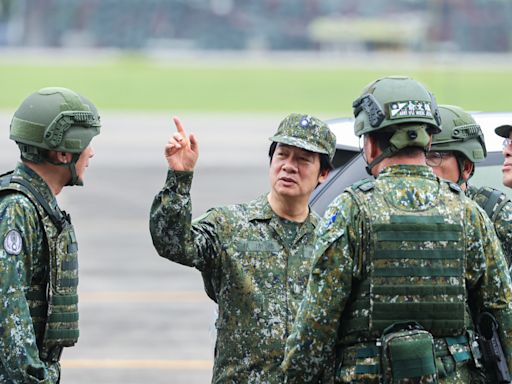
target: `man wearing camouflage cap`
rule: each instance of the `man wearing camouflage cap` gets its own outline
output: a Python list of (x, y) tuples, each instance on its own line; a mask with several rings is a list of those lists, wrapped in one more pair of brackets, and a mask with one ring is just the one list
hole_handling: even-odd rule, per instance
[(155, 198), (151, 208), (150, 229), (155, 248), (162, 257), (197, 269), (202, 272), (209, 296), (218, 303), (219, 315), (216, 323), (217, 335), (212, 383), (282, 383), (283, 377), (279, 367), (283, 357), (285, 340), (289, 333), (309, 275), (314, 242), (314, 231), (319, 218), (309, 209), (308, 202), (314, 188), (327, 178), (335, 151), (336, 138), (325, 123), (309, 115), (291, 114), (281, 122), (270, 147), (270, 192), (248, 203), (212, 209), (198, 219), (191, 221), (190, 190), (194, 168), (198, 157), (198, 143), (194, 135), (187, 136), (179, 120), (175, 118), (177, 130), (165, 148), (165, 154), (169, 167), (165, 186)]
[(508, 187), (512, 188), (512, 131), (512, 125), (505, 124), (500, 126), (495, 129), (495, 133), (499, 136), (504, 137), (503, 148), (504, 162), (502, 172), (503, 170), (503, 184)]
[(21, 160), (13, 171), (0, 176), (0, 382), (8, 384), (19, 383), (58, 383), (60, 378), (60, 359), (63, 348), (73, 346), (78, 338), (78, 269), (76, 237), (69, 216), (59, 208), (56, 197), (66, 185), (82, 185), (85, 170), (94, 152), (90, 144), (93, 137), (100, 133), (100, 120), (95, 106), (86, 98), (66, 88), (51, 87), (42, 89), (28, 96), (14, 114), (10, 127), (10, 138), (18, 144), (21, 154)]
[[(468, 183), (474, 172), (476, 163), (483, 161), (487, 155), (483, 134), (480, 127), (470, 114), (459, 107), (450, 105), (440, 105), (439, 109), (442, 122), (442, 132), (433, 135), (432, 145), (427, 155), (427, 164), (432, 167), (435, 174), (441, 178), (458, 184), (466, 195), (478, 203), (491, 219), (509, 265), (512, 260), (512, 203), (505, 193), (489, 186), (477, 187)], [(508, 150), (505, 142), (504, 153)]]
[(354, 128), (356, 136), (364, 136), (363, 154), (368, 164), (367, 170), (377, 179), (363, 180), (354, 184), (332, 202), (319, 226), (311, 275), (291, 333), (287, 341), (285, 357), (282, 366), (289, 383), (315, 383), (333, 353), (336, 358), (336, 383), (478, 383), (484, 381), (483, 372), (476, 367), (475, 360), (479, 362), (470, 312), (488, 311), (498, 320), (500, 337), (508, 367), (512, 368), (512, 288), (504, 257), (489, 219), (477, 205), (463, 194), (457, 184), (440, 181), (426, 164), (425, 151), (430, 143), (432, 134), (440, 131), (441, 121), (435, 99), (425, 87), (411, 78), (394, 76), (379, 79), (367, 86), (353, 104), (355, 119)]

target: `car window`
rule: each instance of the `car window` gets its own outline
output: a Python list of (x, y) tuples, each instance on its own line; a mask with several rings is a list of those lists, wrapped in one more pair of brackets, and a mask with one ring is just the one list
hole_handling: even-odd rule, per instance
[(310, 202), (312, 209), (320, 215), (322, 216), (328, 206), (334, 198), (343, 192), (345, 188), (357, 181), (370, 176), (366, 173), (365, 168), (366, 164), (360, 153), (353, 152), (352, 158), (346, 165), (336, 169), (331, 172), (327, 180), (316, 189), (312, 195)]

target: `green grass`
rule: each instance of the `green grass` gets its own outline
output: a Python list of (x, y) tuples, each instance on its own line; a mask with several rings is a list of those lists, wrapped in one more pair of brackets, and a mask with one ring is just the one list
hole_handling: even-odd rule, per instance
[(357, 69), (353, 67), (336, 67), (332, 65), (301, 66), (237, 65), (223, 66), (205, 63), (177, 64), (157, 62), (138, 58), (124, 58), (85, 64), (33, 64), (25, 62), (0, 61), (0, 110), (12, 110), (30, 93), (44, 86), (55, 85), (68, 87), (85, 95), (96, 103), (100, 110), (229, 112), (305, 112), (332, 117), (351, 114), (351, 102), (358, 96), (364, 86), (376, 78), (391, 74), (407, 74), (421, 81), (434, 92), (439, 103), (459, 105), (468, 110), (495, 111), (511, 110), (512, 69), (430, 68), (426, 65), (409, 70), (377, 69)]

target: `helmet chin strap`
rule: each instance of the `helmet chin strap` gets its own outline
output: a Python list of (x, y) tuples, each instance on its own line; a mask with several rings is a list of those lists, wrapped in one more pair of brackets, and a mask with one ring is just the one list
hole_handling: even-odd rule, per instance
[[(456, 156), (459, 172), (459, 176), (457, 182), (458, 185), (460, 186), (465, 183), (467, 183), (468, 179), (464, 179), (464, 164), (465, 160), (459, 156)], [(472, 173), (470, 176), (471, 177)]]
[(68, 169), (70, 170), (71, 176), (69, 182), (65, 185), (70, 186), (83, 186), (83, 182), (79, 177), (77, 174), (76, 168), (76, 164), (80, 156), (80, 154), (74, 154), (73, 153), (71, 162), (68, 165)]
[(374, 176), (371, 172), (372, 169), (385, 158), (390, 157), (395, 153), (399, 151), (400, 149), (393, 145), (392, 145), (387, 148), (370, 163), (367, 162), (367, 166), (365, 168), (367, 173), (371, 176)]
[(431, 138), (430, 134), (427, 131), (427, 124), (418, 124), (416, 125), (407, 125), (401, 126), (395, 129), (389, 141), (389, 146), (382, 151), (373, 161), (366, 166), (366, 170), (369, 175), (372, 175), (371, 170), (380, 162), (384, 159), (392, 156), (404, 148), (410, 146), (414, 146), (422, 148), (426, 148), (430, 144)]
[(71, 176), (68, 182), (65, 186), (83, 186), (83, 182), (78, 175), (76, 169), (76, 164), (80, 156), (80, 153), (76, 154), (77, 153), (74, 153), (70, 162), (69, 163), (57, 162), (54, 161), (49, 159), (46, 159), (48, 162), (54, 165), (59, 166), (66, 168), (70, 171), (71, 175)]

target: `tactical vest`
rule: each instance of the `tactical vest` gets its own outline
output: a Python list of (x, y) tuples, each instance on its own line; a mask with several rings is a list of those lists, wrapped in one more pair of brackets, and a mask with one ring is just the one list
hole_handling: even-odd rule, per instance
[(494, 223), (497, 217), (501, 210), (510, 200), (505, 193), (491, 187), (482, 187), (477, 190), (472, 187), (469, 195), (471, 199), (478, 203), (480, 206), (486, 213), (493, 223)]
[(26, 180), (10, 173), (0, 177), (0, 192), (16, 191), (25, 195), (36, 208), (43, 224), (49, 254), (48, 283), (44, 286), (31, 284), (26, 295), (35, 329), (40, 356), (43, 361), (58, 361), (63, 347), (73, 346), (77, 342), (79, 334), (78, 323), (78, 296), (77, 292), (78, 280), (78, 272), (77, 243), (73, 227), (69, 216), (58, 208), (52, 208), (42, 195)]
[[(354, 282), (351, 296), (344, 311), (341, 344), (345, 345), (374, 340), (381, 336), (383, 330), (394, 323), (408, 321), (416, 321), (435, 336), (462, 335), (470, 321), (466, 310), (465, 267), (465, 251), (463, 229), (464, 211), (460, 191), (452, 191), (446, 183), (441, 183), (437, 200), (429, 209), (412, 211), (400, 209), (392, 202), (393, 198), (376, 188), (371, 180), (363, 183), (355, 184), (347, 190), (358, 203), (364, 218), (363, 239), (362, 279)], [(441, 210), (444, 205), (457, 208)]]

